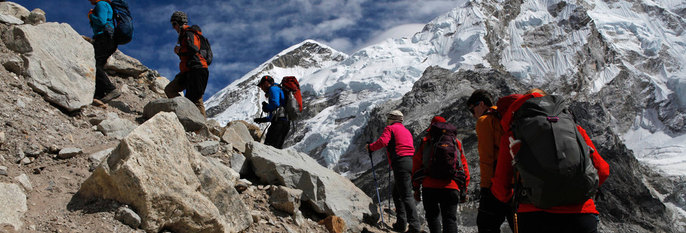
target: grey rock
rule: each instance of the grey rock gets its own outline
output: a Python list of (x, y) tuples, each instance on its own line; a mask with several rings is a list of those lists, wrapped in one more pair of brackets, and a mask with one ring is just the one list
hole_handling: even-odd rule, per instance
[(300, 206), (301, 197), (304, 192), (301, 190), (289, 188), (282, 186), (272, 186), (269, 202), (275, 209), (283, 211), (292, 215), (296, 213)]
[(14, 184), (0, 183), (0, 206), (3, 206), (0, 209), (0, 225), (8, 224), (12, 226), (15, 231), (19, 231), (24, 223), (22, 220), (24, 214), (27, 210), (26, 195), (18, 185)]
[(14, 16), (0, 13), (0, 23), (4, 23), (14, 25), (20, 25), (24, 23), (23, 21)]
[(233, 170), (241, 174), (245, 174), (248, 172), (249, 168), (248, 164), (246, 163), (246, 159), (244, 155), (239, 153), (232, 153), (230, 160), (230, 165)]
[(139, 215), (125, 205), (118, 208), (115, 214), (115, 219), (129, 226), (134, 229), (137, 229), (141, 224), (141, 219)]
[(83, 153), (82, 149), (78, 148), (62, 148), (57, 155), (57, 158), (62, 159), (68, 159), (74, 157)]
[(110, 148), (100, 151), (96, 152), (90, 155), (89, 158), (88, 158), (91, 163), (90, 165), (90, 169), (91, 171), (95, 169), (100, 163), (106, 159), (115, 148)]
[(38, 8), (37, 8), (33, 10), (32, 10), (26, 19), (26, 23), (32, 24), (34, 25), (44, 23), (46, 22), (46, 16), (44, 11)]
[(119, 100), (113, 100), (108, 103), (108, 105), (121, 111), (125, 113), (134, 113), (134, 111), (131, 106), (127, 103), (123, 101)]
[(195, 145), (196, 150), (197, 150), (204, 156), (205, 156), (217, 153), (219, 150), (219, 142), (217, 141), (205, 141), (199, 143)]
[(253, 183), (245, 179), (241, 179), (237, 181), (235, 186), (234, 186), (239, 193), (242, 193), (248, 189), (252, 184)]
[(0, 131), (0, 145), (3, 145), (5, 143), (6, 137), (4, 132), (2, 131)]
[(156, 77), (150, 87), (151, 90), (159, 94), (165, 94), (164, 90), (166, 86), (170, 83), (169, 79), (168, 79), (164, 77)]
[(43, 96), (46, 100), (59, 106), (69, 111), (73, 111), (92, 103), (95, 85), (95, 66), (93, 47), (67, 24), (49, 23), (36, 25), (19, 25), (6, 32), (4, 36), (5, 43), (8, 48), (23, 55), (26, 69), (25, 76), (30, 87), (35, 91)]
[(13, 2), (5, 1), (4, 2), (0, 2), (0, 13), (13, 16), (19, 19), (23, 19), (29, 16), (30, 13), (29, 10), (19, 4)]
[(19, 162), (23, 165), (26, 165), (32, 163), (32, 161), (29, 157), (25, 157)]
[(0, 175), (2, 175), (7, 176), (8, 174), (8, 168), (5, 166), (0, 166)]
[(111, 199), (128, 205), (137, 211), (142, 220), (140, 227), (147, 232), (159, 232), (164, 228), (176, 232), (184, 231), (191, 232), (240, 232), (247, 228), (251, 221), (248, 209), (234, 188), (236, 178), (232, 172), (217, 159), (204, 157), (194, 149), (186, 137), (184, 129), (175, 114), (163, 112), (156, 115), (137, 128), (123, 139), (110, 156), (97, 167), (90, 177), (83, 182), (77, 194), (79, 198), (96, 198)]
[(104, 135), (113, 137), (117, 139), (122, 139), (137, 127), (137, 125), (129, 120), (120, 118), (108, 118), (100, 123), (97, 127), (98, 131), (102, 132)]
[(305, 218), (300, 210), (297, 210), (293, 216), (292, 215), (292, 220), (294, 221), (297, 226), (301, 226), (305, 223), (306, 219)]
[(33, 189), (32, 183), (31, 183), (29, 178), (26, 174), (22, 174), (18, 176), (14, 178), (14, 179), (22, 185), (26, 191), (32, 191)]
[(143, 65), (140, 61), (125, 54), (118, 50), (112, 55), (105, 66), (105, 70), (113, 71), (118, 74), (124, 77), (137, 77), (148, 70), (150, 69)]
[(24, 61), (20, 56), (13, 53), (8, 53), (4, 56), (0, 57), (0, 61), (5, 69), (13, 73), (21, 75), (24, 73)]
[(219, 137), (221, 136), (222, 128), (219, 122), (214, 119), (208, 119), (206, 123), (207, 126), (212, 134)]
[(143, 116), (148, 119), (160, 112), (174, 112), (186, 131), (196, 131), (206, 127), (204, 117), (193, 103), (185, 97), (180, 96), (170, 99), (165, 98), (152, 101), (144, 107)]
[(245, 147), (246, 143), (254, 141), (248, 129), (245, 124), (240, 121), (233, 121), (226, 126), (221, 138), (222, 141), (229, 143), (240, 152), (244, 153), (246, 148)]
[(281, 185), (291, 188), (302, 190), (302, 201), (308, 203), (318, 213), (338, 216), (344, 219), (348, 227), (354, 231), (359, 231), (360, 223), (368, 216), (373, 216), (374, 209), (372, 199), (359, 189), (349, 180), (333, 171), (322, 166), (309, 156), (291, 149), (280, 150), (257, 142), (249, 142), (247, 147), (246, 156), (252, 165), (253, 171), (260, 181), (268, 184)]

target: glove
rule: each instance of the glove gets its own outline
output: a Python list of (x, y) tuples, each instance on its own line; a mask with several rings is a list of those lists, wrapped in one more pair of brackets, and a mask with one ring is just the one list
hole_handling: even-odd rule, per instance
[(267, 108), (266, 110), (268, 103), (263, 101), (262, 104), (262, 111), (264, 112), (268, 112)]
[(510, 143), (509, 145), (509, 149), (510, 155), (511, 155), (513, 159), (518, 152), (521, 146), (521, 140), (516, 140), (511, 136), (508, 138)]
[(253, 121), (257, 123), (263, 123), (268, 122), (268, 119), (265, 117), (261, 117), (263, 118), (254, 118)]

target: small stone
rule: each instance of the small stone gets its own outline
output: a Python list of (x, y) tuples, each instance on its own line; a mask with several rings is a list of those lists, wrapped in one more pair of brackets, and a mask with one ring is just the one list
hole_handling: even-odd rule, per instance
[(262, 213), (258, 211), (251, 211), (251, 215), (254, 223), (258, 223), (261, 219)]
[(31, 163), (32, 161), (29, 157), (25, 157), (21, 160), (21, 164), (26, 165)]
[(27, 23), (34, 25), (44, 23), (46, 22), (46, 16), (44, 11), (38, 8), (37, 8), (33, 10), (32, 10), (26, 20), (26, 24)]
[(301, 226), (305, 223), (305, 219), (301, 211), (299, 209), (292, 217), (292, 219), (297, 226)]
[(0, 166), (0, 175), (8, 176), (6, 175), (8, 175), (8, 168), (4, 166)]
[(0, 145), (4, 144), (5, 140), (6, 140), (5, 133), (1, 131), (0, 132)]
[(81, 149), (79, 148), (65, 148), (61, 150), (60, 150), (57, 156), (57, 158), (62, 159), (68, 159), (81, 154), (83, 153)]
[(139, 227), (141, 223), (141, 219), (139, 215), (125, 205), (119, 208), (115, 214), (115, 219), (135, 229)]
[(54, 145), (52, 145), (48, 148), (48, 152), (52, 154), (56, 154), (59, 153), (60, 149), (58, 146), (53, 144)]
[(203, 156), (205, 156), (217, 153), (219, 150), (219, 142), (217, 141), (205, 141), (199, 143), (195, 145), (196, 150), (200, 152)]
[(33, 188), (28, 176), (26, 174), (22, 174), (14, 178), (17, 182), (18, 182), (24, 187), (26, 191), (32, 191), (33, 189)]

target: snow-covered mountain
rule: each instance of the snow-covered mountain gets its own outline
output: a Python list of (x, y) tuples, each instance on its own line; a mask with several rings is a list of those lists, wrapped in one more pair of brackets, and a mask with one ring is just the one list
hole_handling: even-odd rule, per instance
[[(360, 146), (353, 139), (364, 137), (362, 128), (367, 124), (372, 110), (390, 100), (398, 99), (408, 92), (428, 66), (438, 66), (452, 71), (491, 68), (511, 75), (525, 87), (540, 87), (552, 93), (564, 94), (579, 99), (605, 102), (612, 120), (609, 124), (623, 139), (639, 160), (654, 165), (668, 175), (686, 175), (686, 91), (686, 71), (682, 65), (686, 63), (686, 3), (681, 1), (605, 1), (595, 0), (573, 1), (536, 0), (524, 1), (474, 0), (462, 2), (461, 6), (427, 24), (422, 31), (409, 38), (390, 39), (360, 50), (349, 56), (312, 41), (307, 41), (286, 50), (219, 92), (207, 101), (209, 115), (223, 123), (233, 119), (249, 119), (259, 115), (258, 108), (261, 96), (254, 85), (258, 76), (269, 73), (278, 78), (285, 75), (297, 75), (307, 100), (308, 115), (294, 130), (288, 144), (316, 158), (323, 164), (351, 174), (366, 169), (355, 162)], [(273, 63), (287, 55), (298, 61), (306, 60), (305, 65), (293, 63), (288, 66)], [(318, 48), (310, 52), (305, 45)]]

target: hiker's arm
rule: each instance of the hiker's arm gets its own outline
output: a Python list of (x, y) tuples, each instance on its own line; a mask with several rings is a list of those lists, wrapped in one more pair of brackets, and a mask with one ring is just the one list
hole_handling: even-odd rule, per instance
[(278, 87), (272, 86), (267, 97), (268, 97), (268, 103), (265, 105), (263, 105), (263, 111), (266, 112), (271, 112), (277, 109), (280, 105), (280, 96), (278, 92)]
[(510, 133), (505, 133), (501, 138), (499, 145), (500, 149), (498, 153), (498, 161), (494, 177), (492, 179), (492, 184), (491, 191), (496, 198), (502, 202), (506, 203), (509, 202), (512, 197), (513, 192), (512, 189), (513, 169), (512, 164), (512, 158), (510, 155), (509, 147), (509, 137), (513, 135)]
[(583, 137), (587, 145), (593, 150), (590, 156), (593, 162), (595, 168), (597, 169), (599, 178), (599, 185), (602, 185), (609, 176), (610, 170), (608, 163), (599, 155), (598, 151), (594, 145), (592, 141), (583, 128), (577, 125), (578, 130)]
[(105, 27), (105, 26), (107, 22), (107, 12), (106, 8), (103, 4), (109, 4), (105, 2), (98, 2), (95, 6), (92, 14), (89, 14), (90, 22), (91, 20), (91, 25), (95, 27), (96, 28), (100, 28)]
[(417, 171), (422, 168), (423, 155), (422, 151), (423, 153), (425, 143), (425, 139), (421, 139), (423, 140), (420, 140), (420, 144), (417, 150), (415, 150), (415, 153), (412, 158), (413, 161), (412, 166), (412, 183), (413, 187), (415, 190), (419, 189), (420, 185), (420, 183), (419, 182), (414, 180), (414, 176)]
[(369, 147), (370, 151), (375, 151), (387, 146), (391, 138), (391, 130), (389, 126), (388, 126), (386, 127), (385, 127), (383, 132), (381, 136), (378, 139), (378, 140), (371, 144), (370, 145)]
[[(476, 125), (476, 133), (478, 138), (478, 142), (479, 164), (481, 173), (481, 177), (493, 177), (494, 172), (495, 168), (495, 163), (497, 156), (496, 152), (497, 142), (495, 137), (496, 132), (494, 130), (493, 120), (489, 116), (485, 116), (478, 119)], [(482, 180), (481, 182), (490, 186), (490, 180)]]
[[(458, 140), (457, 142), (459, 146), (459, 150), (461, 155), (461, 161), (466, 178), (465, 187), (468, 187), (470, 180), (470, 174), (468, 166), (468, 163), (463, 150), (461, 143)], [(466, 192), (468, 190), (461, 190)]]
[(188, 31), (184, 31), (185, 48), (180, 49), (180, 55), (187, 56), (194, 56), (199, 50), (199, 46), (200, 42), (195, 33)]

